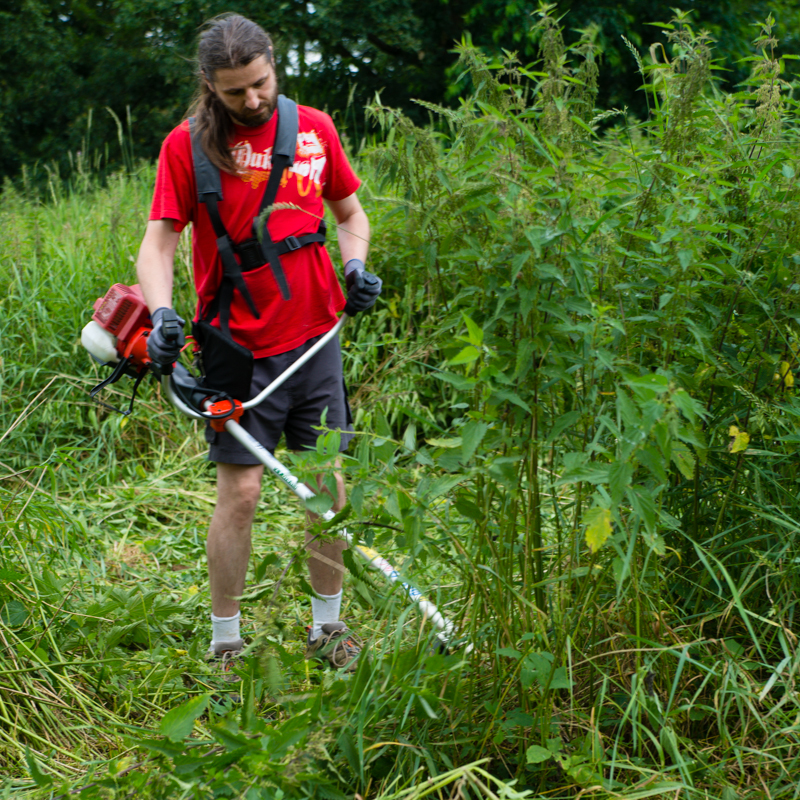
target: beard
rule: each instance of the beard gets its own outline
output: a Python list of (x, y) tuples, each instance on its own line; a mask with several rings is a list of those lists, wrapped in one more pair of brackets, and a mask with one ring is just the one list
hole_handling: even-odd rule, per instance
[(271, 95), (265, 100), (264, 100), (257, 110), (245, 109), (240, 112), (235, 112), (228, 108), (228, 113), (235, 122), (240, 125), (253, 128), (261, 126), (270, 120), (277, 106), (278, 91), (277, 85)]

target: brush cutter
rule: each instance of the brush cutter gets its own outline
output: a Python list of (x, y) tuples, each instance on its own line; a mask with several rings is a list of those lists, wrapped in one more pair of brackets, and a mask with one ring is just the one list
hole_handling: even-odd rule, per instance
[[(226, 430), (305, 503), (316, 495), (238, 423), (244, 412), (260, 403), (337, 335), (347, 320), (347, 315), (343, 314), (335, 326), (302, 356), (255, 397), (245, 402), (205, 388), (179, 363), (165, 367), (154, 364), (147, 354), (147, 338), (153, 326), (140, 287), (115, 284), (106, 294), (95, 302), (92, 320), (84, 327), (81, 336), (82, 344), (97, 362), (113, 367), (112, 375), (97, 385), (90, 393), (93, 398), (104, 388), (127, 374), (136, 380), (128, 409), (123, 411), (98, 400), (106, 407), (126, 415), (131, 413), (137, 389), (146, 374), (151, 373), (160, 382), (167, 397), (182, 413), (192, 418), (207, 420), (216, 431)], [(400, 585), (409, 599), (417, 605), (424, 616), (437, 630), (439, 649), (445, 651), (454, 641), (454, 626), (416, 587), (404, 581), (398, 571), (375, 550), (354, 542), (352, 535), (342, 528), (340, 535), (371, 567), (380, 571), (391, 583)], [(320, 516), (326, 521), (332, 520), (336, 514), (331, 509)]]

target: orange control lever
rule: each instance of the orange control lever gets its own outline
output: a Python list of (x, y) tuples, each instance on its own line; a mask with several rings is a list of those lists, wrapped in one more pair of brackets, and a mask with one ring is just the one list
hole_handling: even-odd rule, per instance
[(119, 344), (124, 344), (124, 350), (119, 354), (124, 358), (130, 358), (134, 366), (140, 371), (142, 367), (147, 366), (152, 361), (148, 354), (147, 347), (147, 338), (152, 330), (152, 328), (141, 327), (128, 340), (124, 342), (120, 339)]
[(241, 401), (235, 400), (224, 399), (210, 404), (206, 407), (206, 412), (223, 418), (216, 420), (211, 420), (210, 424), (213, 429), (218, 432), (223, 432), (225, 423), (229, 420), (238, 422), (244, 412)]

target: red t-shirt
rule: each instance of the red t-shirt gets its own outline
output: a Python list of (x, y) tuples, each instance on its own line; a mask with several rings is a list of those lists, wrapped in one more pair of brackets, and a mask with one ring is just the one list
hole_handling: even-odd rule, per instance
[[(322, 244), (309, 244), (280, 258), (293, 297), (284, 302), (268, 264), (242, 274), (261, 317), (256, 320), (240, 292), (234, 290), (229, 329), (236, 340), (261, 357), (283, 353), (332, 328), (345, 303), (330, 257)], [(323, 199), (338, 201), (353, 194), (360, 184), (347, 159), (330, 116), (310, 107), (298, 106), (299, 130), (294, 165), (284, 173), (275, 202), (296, 205), (305, 210), (275, 209), (267, 222), (273, 241), (315, 232), (324, 213)], [(178, 233), (191, 221), (194, 280), (201, 308), (214, 299), (222, 277), (222, 264), (216, 246), (216, 237), (207, 211), (197, 199), (188, 121), (184, 121), (167, 136), (161, 148), (150, 220), (173, 219)], [(257, 214), (269, 174), (278, 113), (258, 129), (236, 126), (231, 145), (242, 171), (237, 175), (221, 172), (223, 200), (218, 204), (222, 220), (234, 243), (253, 237), (252, 220)]]

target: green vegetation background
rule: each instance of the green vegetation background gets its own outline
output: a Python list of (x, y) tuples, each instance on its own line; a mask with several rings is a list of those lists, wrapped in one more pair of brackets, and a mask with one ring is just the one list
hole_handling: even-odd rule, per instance
[[(539, 35), (532, 19), (535, 3), (500, 0), (292, 0), (268, 4), (246, 0), (102, 0), (90, 3), (74, 0), (10, 0), (0, 7), (0, 60), (6, 67), (0, 80), (0, 175), (14, 176), (37, 160), (68, 168), (68, 153), (100, 151), (116, 137), (116, 119), (123, 122), (135, 158), (155, 158), (162, 139), (188, 107), (195, 85), (189, 74), (198, 30), (205, 19), (225, 11), (239, 11), (260, 23), (274, 35), (283, 89), (297, 101), (329, 110), (356, 142), (364, 135), (363, 118), (344, 109), (361, 109), (379, 93), (384, 104), (404, 110), (416, 123), (428, 122), (428, 115), (413, 99), (454, 106), (465, 91), (453, 46), (467, 33), (487, 55), (513, 50), (524, 64), (536, 58)], [(669, 21), (674, 4), (665, 0), (563, 0), (557, 12), (565, 15), (566, 44), (577, 42), (582, 32), (596, 26), (600, 75), (598, 106), (631, 109), (641, 120), (647, 112), (635, 65), (622, 36), (644, 51), (654, 42), (667, 43), (655, 22)], [(729, 90), (750, 74), (743, 58), (752, 55), (757, 23), (771, 13), (776, 16), (785, 53), (800, 52), (800, 6), (791, 0), (727, 0), (721, 1), (691, 0), (680, 6), (692, 12), (695, 27), (707, 29), (717, 42), (715, 56), (724, 60), (726, 71), (717, 78)]]
[[(131, 282), (153, 178), (152, 163), (134, 161), (103, 179), (91, 166), (103, 160), (100, 148), (75, 155), (67, 182), (51, 169), (40, 186), (32, 169), (4, 187), (0, 208), (0, 788), (2, 797), (281, 798), (796, 798), (800, 762), (798, 600), (800, 557), (797, 368), (800, 355), (800, 233), (797, 92), (771, 18), (758, 28), (744, 83), (725, 91), (710, 42), (681, 15), (665, 25), (664, 50), (624, 43), (646, 103), (642, 119), (597, 106), (599, 50), (592, 30), (566, 44), (556, 20), (543, 9), (534, 19), (541, 58), (535, 69), (461, 45), (458, 66), (469, 86), (459, 109), (423, 105), (438, 125), (420, 128), (398, 110), (374, 104), (368, 112), (381, 137), (358, 153), (363, 199), (375, 228), (371, 261), (387, 287), (375, 310), (347, 327), (346, 366), (360, 434), (345, 463), (351, 499), (343, 524), (400, 566), (455, 622), (464, 646), (435, 654), (430, 628), (397, 592), (350, 559), (346, 615), (370, 641), (370, 652), (353, 677), (316, 671), (303, 660), (302, 627), (308, 616), (299, 506), (279, 487), (266, 483), (246, 603), (252, 645), (235, 692), (203, 660), (208, 605), (203, 541), (214, 490), (199, 431), (148, 385), (131, 419), (110, 413), (85, 395), (105, 371), (88, 360), (77, 339), (93, 301), (115, 281)], [(188, 248), (182, 240), (178, 261), (178, 308), (191, 313)], [(329, 441), (318, 452), (291, 459), (296, 470), (313, 470)], [(120, 405), (127, 387), (121, 384), (105, 398)]]

